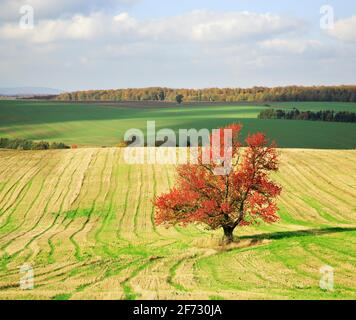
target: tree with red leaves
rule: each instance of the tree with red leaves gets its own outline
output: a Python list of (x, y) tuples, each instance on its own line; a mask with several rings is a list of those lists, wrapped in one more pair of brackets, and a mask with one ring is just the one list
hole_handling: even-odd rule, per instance
[[(278, 222), (277, 209), (275, 198), (281, 193), (281, 187), (270, 179), (269, 174), (278, 170), (278, 154), (274, 143), (270, 144), (262, 132), (247, 136), (245, 147), (239, 143), (238, 136), (241, 130), (241, 125), (234, 124), (224, 128), (219, 129), (217, 133), (220, 137), (220, 149), (216, 152), (212, 143), (213, 134), (211, 135), (210, 148), (199, 148), (199, 155), (197, 163), (180, 165), (177, 169), (178, 178), (174, 188), (168, 193), (158, 196), (154, 202), (156, 209), (155, 221), (157, 225), (186, 225), (190, 223), (203, 223), (213, 230), (222, 228), (224, 232), (224, 240), (227, 244), (233, 242), (233, 232), (236, 227), (256, 224), (262, 221), (269, 223)], [(230, 149), (230, 157), (225, 157), (223, 162), (216, 162), (212, 161), (207, 164), (203, 159), (204, 152), (209, 152), (210, 161), (216, 153), (226, 156)], [(216, 169), (229, 160), (231, 164), (231, 170), (227, 171), (222, 175), (216, 175)], [(227, 147), (225, 136), (229, 131), (231, 138), (229, 147)]]

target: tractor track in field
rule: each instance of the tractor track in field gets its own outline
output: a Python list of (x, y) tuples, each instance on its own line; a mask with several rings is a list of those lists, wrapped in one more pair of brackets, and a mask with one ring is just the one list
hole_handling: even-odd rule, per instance
[[(110, 199), (109, 207), (105, 216), (101, 223), (99, 228), (95, 231), (94, 236), (94, 240), (98, 243), (102, 244), (104, 247), (104, 251), (109, 250), (107, 249), (108, 243), (100, 238), (102, 234), (111, 218), (117, 216), (117, 210), (114, 209), (114, 202), (115, 196), (118, 197), (117, 191), (122, 189), (121, 185), (126, 185), (120, 180), (121, 174), (120, 166), (117, 167), (113, 167), (112, 171), (112, 175), (116, 173), (116, 177), (111, 176), (110, 181), (110, 185), (112, 182), (112, 189), (111, 187), (112, 193)], [(125, 204), (124, 211), (126, 211), (127, 205), (128, 190), (125, 197)], [(122, 155), (116, 151), (115, 154), (118, 158)], [(118, 228), (117, 231), (114, 229), (116, 235), (120, 228)], [(116, 159), (116, 163), (117, 165), (120, 159)], [(109, 195), (108, 192), (105, 202)], [(120, 240), (124, 240), (121, 237)], [(120, 189), (117, 187), (120, 186)], [(121, 222), (121, 217), (120, 220)]]
[(30, 159), (26, 159), (25, 162), (22, 158), (19, 162), (18, 159), (18, 157), (16, 153), (11, 153), (11, 156), (7, 157), (3, 157), (3, 154), (0, 150), (0, 162), (1, 160), (0, 167), (0, 176), (5, 177), (10, 176), (12, 175), (7, 172), (14, 172), (17, 170), (13, 167), (15, 166), (7, 166), (4, 164), (9, 163), (13, 163), (13, 159), (18, 161), (17, 162), (17, 163), (22, 165), (23, 166), (31, 161)]
[(174, 278), (176, 277), (177, 269), (187, 260), (186, 258), (182, 258), (175, 263), (173, 265), (170, 269), (169, 267), (169, 274), (167, 277), (167, 283), (176, 289), (176, 290), (181, 291), (187, 292), (189, 290), (182, 285), (176, 282)]
[[(114, 198), (116, 194), (116, 190), (117, 190), (119, 184), (118, 181), (120, 176), (121, 175), (117, 174), (117, 177), (113, 177), (113, 175), (116, 171), (115, 170), (113, 166), (110, 179), (110, 183), (114, 182), (113, 183), (113, 187), (110, 189), (113, 189), (110, 199), (110, 201), (107, 215), (104, 218), (101, 225), (102, 229), (98, 233), (96, 239), (99, 239), (100, 232), (104, 229), (111, 217), (113, 208)], [(109, 194), (108, 192), (105, 199), (106, 200)], [(118, 151), (115, 151), (115, 155), (117, 152)]]
[[(348, 195), (351, 197), (349, 198), (355, 198), (356, 194), (353, 194), (344, 188), (342, 188), (333, 183), (322, 174), (313, 168), (308, 164), (305, 161), (301, 160), (300, 162), (304, 164), (309, 170), (306, 174), (307, 177), (310, 182), (318, 183), (318, 189), (327, 194), (332, 198), (336, 198), (337, 200), (341, 200), (341, 198), (337, 197), (337, 193), (336, 192), (332, 192), (325, 189), (324, 185), (332, 185), (332, 187), (338, 191)], [(347, 204), (352, 205), (352, 203), (343, 198), (342, 202), (347, 202)], [(322, 179), (324, 183), (325, 184), (320, 184), (318, 179)], [(341, 218), (343, 218), (342, 215)]]
[(127, 186), (127, 187), (125, 195), (124, 205), (121, 216), (119, 220), (117, 234), (120, 239), (123, 239), (121, 235), (121, 231), (123, 226), (123, 222), (127, 212), (128, 206), (128, 200), (130, 192), (131, 184), (131, 166), (128, 166)]
[[(43, 190), (46, 180), (46, 178), (41, 181), (41, 183), (40, 187), (37, 193), (31, 202), (29, 206), (25, 211), (23, 218), (21, 219), (21, 223), (17, 226), (15, 228), (11, 229), (11, 233), (9, 233), (9, 234), (13, 233), (22, 227), (25, 222), (28, 215), (31, 210), (39, 198), (40, 195)], [(22, 198), (18, 200), (16, 205), (13, 209), (12, 214), (16, 212), (16, 210), (21, 203), (22, 199), (25, 197), (25, 193)], [(0, 231), (8, 223), (11, 216), (11, 214), (10, 214), (5, 225), (0, 227)], [(0, 241), (6, 237), (7, 236), (0, 236)], [(59, 163), (59, 161), (56, 161), (53, 167)], [(35, 177), (33, 177), (29, 183), (32, 183), (33, 179), (35, 179)], [(43, 169), (48, 167), (44, 167), (40, 169)], [(26, 194), (29, 191), (27, 190)], [(30, 190), (30, 185), (29, 188)]]
[[(14, 183), (4, 196), (3, 198), (4, 200), (11, 190), (12, 190), (12, 192), (9, 198), (11, 198), (6, 201), (6, 206), (5, 210), (3, 205), (1, 208), (2, 212), (1, 218), (7, 210), (15, 203), (18, 202), (17, 199), (21, 194), (28, 184), (28, 183), (32, 181), (32, 180), (41, 169), (42, 168), (38, 168), (38, 166), (41, 162), (41, 160), (39, 160), (32, 168), (24, 173), (16, 183)], [(13, 197), (17, 186), (20, 186), (20, 190), (18, 190), (16, 197)], [(29, 175), (28, 179), (24, 182), (22, 181), (26, 175)], [(9, 201), (11, 199), (14, 198), (13, 202)], [(32, 174), (31, 170), (35, 170)], [(21, 181), (23, 185), (21, 188)]]
[[(16, 189), (16, 186), (19, 185), (24, 178), (31, 170), (36, 168), (42, 161), (44, 157), (44, 155), (39, 159), (34, 159), (30, 158), (23, 167), (23, 173), (20, 169), (20, 172), (15, 170), (20, 176), (15, 175), (11, 175), (10, 179), (14, 179), (16, 180), (12, 182), (12, 185), (8, 187), (0, 202), (0, 209), (2, 210), (4, 209), (3, 204), (4, 201), (6, 205), (9, 205), (8, 200), (11, 199)], [(10, 203), (11, 206), (14, 203)], [(6, 186), (8, 183), (7, 181)]]
[[(318, 189), (326, 193), (332, 197), (334, 197), (340, 200), (340, 196), (339, 199), (336, 192), (331, 192), (324, 188), (323, 186), (331, 185), (334, 189), (344, 194), (348, 194), (352, 198), (356, 197), (356, 194), (350, 192), (343, 187), (339, 186), (330, 180), (330, 177), (326, 176), (324, 172), (316, 169), (307, 162), (302, 158), (298, 157), (297, 163), (302, 164), (308, 169), (303, 172), (303, 179), (307, 181), (313, 186), (318, 185)], [(328, 168), (336, 173), (338, 172), (332, 168)], [(345, 199), (341, 200), (345, 202)], [(352, 203), (347, 203), (350, 204)]]
[[(33, 230), (35, 229), (35, 228), (38, 224), (44, 215), (46, 214), (48, 205), (49, 205), (49, 203), (48, 201), (44, 209), (43, 213), (40, 218), (36, 222), (31, 229), (24, 232), (18, 235), (17, 235), (10, 240), (11, 241), (6, 244), (6, 247), (15, 239), (23, 236), (27, 234)], [(62, 173), (62, 174), (60, 174), (54, 189), (52, 190), (54, 190), (51, 196), (50, 196), (51, 198), (54, 194), (61, 178), (62, 178), (62, 175), (66, 168), (67, 167), (64, 167)], [(72, 160), (73, 156), (73, 154), (71, 158)]]
[[(79, 229), (75, 232), (69, 237), (70, 240), (73, 244), (75, 248), (75, 256), (78, 261), (82, 261), (83, 258), (80, 254), (80, 248), (79, 244), (75, 241), (75, 236), (85, 229), (91, 218), (92, 214), (95, 209), (96, 202), (100, 195), (103, 188), (103, 183), (106, 181), (103, 179), (103, 176), (106, 166), (109, 155), (109, 153), (107, 153), (105, 158), (103, 167), (101, 171), (100, 172), (101, 181), (100, 183), (100, 187), (96, 196), (93, 201), (92, 206), (90, 210), (87, 218)], [(110, 174), (111, 177), (112, 172), (112, 168)]]
[[(153, 204), (152, 204), (150, 220), (152, 228), (155, 234), (156, 234), (161, 237), (162, 236), (158, 231), (155, 222), (155, 208)], [(156, 171), (154, 166), (151, 166), (152, 170), (153, 182), (153, 193), (152, 202), (155, 198), (156, 200), (157, 192), (157, 182)], [(167, 175), (168, 177), (168, 174)]]
[[(53, 263), (54, 262), (54, 258), (55, 246), (53, 242), (52, 243), (53, 239), (63, 231), (59, 231), (49, 237), (47, 241), (50, 248), (47, 259), (49, 263)], [(83, 172), (83, 177), (81, 181), (81, 184), (80, 189), (76, 197), (75, 198), (72, 202), (72, 203), (76, 203), (75, 202), (79, 196), (83, 187), (83, 186), (87, 171), (90, 166), (91, 165), (94, 158), (94, 153), (92, 153), (90, 157), (89, 163), (87, 168), (88, 169)], [(67, 230), (72, 223), (73, 223), (74, 219), (70, 219), (68, 223), (65, 225), (64, 230)], [(78, 212), (79, 208), (79, 204), (74, 211), (75, 211), (75, 217)], [(62, 224), (64, 224), (67, 217), (64, 217)]]
[[(67, 215), (63, 215), (64, 211), (63, 210), (64, 203), (68, 196), (70, 191), (70, 187), (71, 187), (73, 181), (73, 177), (78, 171), (79, 166), (77, 167), (76, 167), (73, 173), (70, 177), (70, 181), (69, 182), (67, 192), (65, 193), (60, 205), (59, 211), (58, 211), (57, 215), (58, 219), (62, 214), (63, 216), (62, 220), (58, 223), (58, 227), (64, 226), (64, 230), (66, 230), (70, 226), (74, 219), (70, 220), (69, 219), (69, 223), (65, 225), (65, 221), (67, 220)], [(86, 172), (93, 157), (93, 153), (91, 153), (86, 165), (82, 168), (80, 168), (84, 170), (81, 174), (81, 178), (79, 179), (80, 183), (78, 188), (79, 190), (75, 196), (76, 197), (72, 198), (69, 204), (68, 208), (71, 208), (81, 190), (84, 177)], [(47, 260), (52, 261), (54, 260), (55, 246), (52, 242), (52, 239), (57, 235), (64, 231), (60, 230), (51, 235), (47, 240), (47, 243), (50, 247), (50, 251), (47, 257)], [(52, 223), (51, 229), (56, 223), (55, 221), (53, 225)], [(76, 214), (78, 210), (76, 208), (75, 212)]]
[[(31, 240), (27, 242), (23, 248), (17, 251), (12, 255), (11, 256), (15, 257), (28, 248), (31, 244), (32, 243), (53, 228), (60, 216), (62, 212), (62, 208), (65, 200), (70, 191), (68, 187), (67, 192), (64, 192), (63, 188), (58, 196), (56, 201), (60, 199), (61, 195), (64, 194), (64, 195), (59, 208), (59, 211), (55, 216), (51, 225), (44, 230), (34, 236)], [(23, 236), (34, 230), (39, 224), (40, 222), (48, 212), (47, 211), (47, 205), (43, 213), (40, 218), (33, 227), (22, 235)], [(73, 168), (74, 169), (71, 175), (70, 174), (69, 187), (72, 183), (74, 174), (78, 170), (78, 166)], [(25, 260), (29, 260), (31, 253), (27, 256)], [(58, 180), (57, 182), (57, 186), (58, 184), (60, 180)], [(56, 188), (54, 188), (54, 193), (56, 190)], [(63, 177), (61, 175), (60, 179)], [(65, 171), (66, 167), (64, 170)]]
[(135, 293), (135, 292), (131, 286), (130, 283), (134, 278), (138, 276), (138, 274), (147, 268), (158, 260), (160, 259), (158, 258), (153, 258), (155, 259), (150, 259), (135, 269), (133, 271), (125, 280), (121, 282), (121, 285), (123, 289), (126, 301), (127, 300), (134, 300), (141, 295), (139, 294), (141, 293)]
[(143, 180), (143, 170), (141, 166), (140, 167), (140, 172), (139, 183), (138, 198), (136, 202), (136, 207), (134, 211), (133, 221), (134, 229), (134, 233), (137, 238), (138, 238), (142, 237), (138, 234), (137, 228), (138, 230), (138, 219), (139, 211), (141, 207), (142, 190)]
[[(116, 276), (122, 273), (122, 271), (126, 270), (131, 267), (138, 262), (139, 262), (139, 260), (133, 261), (122, 265), (114, 271), (110, 270), (112, 269), (112, 264), (115, 264), (115, 261), (110, 260), (107, 267), (102, 273), (101, 275), (94, 280), (79, 286), (75, 288), (74, 292), (71, 293), (71, 296), (79, 292), (83, 292), (84, 290), (88, 290), (89, 288), (99, 284), (105, 281), (106, 280)], [(119, 260), (118, 260), (117, 264), (123, 261)]]
[[(313, 195), (317, 197), (316, 199), (318, 198), (318, 194), (315, 194), (315, 186), (308, 181), (304, 176), (302, 178), (301, 175), (295, 169), (293, 165), (289, 164), (288, 165), (288, 166), (290, 174), (295, 176), (294, 183), (295, 184), (301, 188), (300, 190), (308, 190), (308, 195), (311, 196)], [(309, 206), (308, 202), (305, 201), (304, 192), (302, 197), (302, 195), (297, 196), (301, 201), (305, 203), (307, 208)], [(324, 219), (325, 223), (329, 223), (329, 221), (326, 217), (320, 216), (320, 214), (319, 213), (320, 218)], [(303, 179), (303, 182), (301, 182), (301, 179)]]

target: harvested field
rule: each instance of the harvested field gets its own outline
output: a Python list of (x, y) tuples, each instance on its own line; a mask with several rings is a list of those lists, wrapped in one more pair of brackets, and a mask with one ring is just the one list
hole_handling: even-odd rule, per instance
[[(211, 232), (198, 225), (184, 229), (180, 227), (168, 229), (153, 226), (152, 198), (174, 184), (174, 165), (129, 165), (124, 163), (122, 150), (118, 148), (88, 148), (73, 150), (36, 151), (0, 151), (0, 299), (259, 299), (273, 298), (280, 299), (356, 299), (356, 291), (356, 151), (288, 149), (281, 150), (281, 170), (275, 177), (284, 187), (279, 203), (281, 221), (277, 224), (237, 229), (234, 236), (240, 237), (240, 242), (224, 248), (219, 245), (221, 231)], [(332, 293), (319, 289), (320, 270), (325, 264), (334, 267), (335, 285)], [(25, 263), (31, 264), (35, 273), (35, 288), (31, 290), (20, 290), (20, 267)]]

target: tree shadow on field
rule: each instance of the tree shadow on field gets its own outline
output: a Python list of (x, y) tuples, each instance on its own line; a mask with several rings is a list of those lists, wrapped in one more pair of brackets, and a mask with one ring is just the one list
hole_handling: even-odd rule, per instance
[(278, 232), (259, 234), (251, 236), (242, 236), (238, 239), (245, 240), (251, 240), (251, 244), (257, 243), (263, 240), (274, 240), (290, 238), (299, 237), (310, 236), (314, 236), (325, 235), (334, 233), (347, 232), (356, 231), (355, 227), (348, 228), (338, 227), (331, 227), (327, 228), (315, 229), (300, 230), (294, 231)]

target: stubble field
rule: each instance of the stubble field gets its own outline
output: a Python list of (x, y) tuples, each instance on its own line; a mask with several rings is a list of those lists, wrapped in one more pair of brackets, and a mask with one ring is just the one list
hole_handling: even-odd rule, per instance
[[(285, 149), (281, 150), (281, 170), (275, 177), (284, 187), (279, 203), (281, 221), (277, 224), (237, 229), (234, 235), (241, 239), (229, 248), (219, 246), (221, 231), (211, 232), (198, 225), (184, 229), (179, 227), (168, 229), (156, 227), (153, 222), (154, 209), (151, 201), (155, 195), (168, 190), (174, 183), (174, 165), (129, 165), (123, 162), (123, 151), (119, 148), (86, 148), (74, 150), (39, 151), (0, 151), (0, 299), (234, 299), (239, 298), (256, 299), (299, 299), (356, 298), (356, 280), (354, 276), (356, 269), (356, 151)], [(35, 289), (22, 291), (19, 286), (21, 276), (20, 267), (28, 262), (35, 272)], [(326, 265), (334, 268), (334, 291), (324, 291), (319, 288), (320, 268)]]

